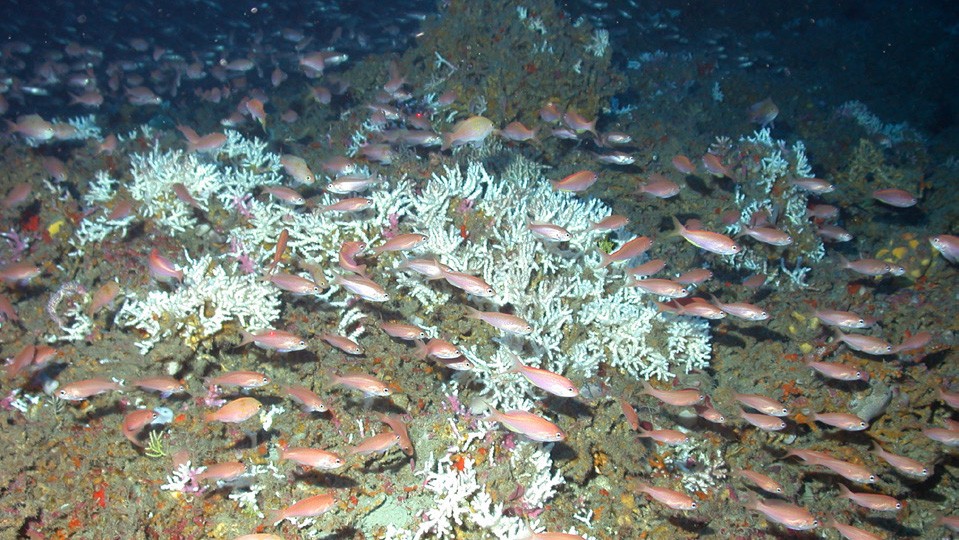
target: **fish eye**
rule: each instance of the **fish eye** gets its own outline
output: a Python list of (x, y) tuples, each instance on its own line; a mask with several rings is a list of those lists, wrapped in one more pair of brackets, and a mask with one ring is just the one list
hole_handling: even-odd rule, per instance
[(494, 290), (491, 288), (487, 288), (486, 291), (487, 294), (494, 294)]
[(777, 487), (775, 491), (777, 493), (782, 493), (782, 491), (783, 491), (781, 487)]
[(305, 344), (305, 341), (303, 340), (301, 340), (297, 343), (302, 346), (306, 345)]
[(734, 245), (733, 247), (732, 245), (731, 251), (736, 252), (738, 252), (740, 248), (739, 247), (738, 245)]
[(782, 410), (782, 414), (787, 414), (789, 413), (789, 409), (784, 407)]
[(691, 508), (693, 509), (697, 508), (697, 504), (694, 502), (691, 503)]
[(897, 509), (901, 509), (902, 507), (901, 503), (897, 502), (896, 506), (894, 507)]
[(874, 475), (870, 475), (869, 477), (869, 481), (870, 483), (875, 482), (875, 477)]
[(867, 426), (868, 425), (864, 422), (860, 422), (859, 427), (863, 429), (865, 429)]
[(315, 292), (319, 292), (319, 288), (318, 286), (314, 286), (313, 291)]

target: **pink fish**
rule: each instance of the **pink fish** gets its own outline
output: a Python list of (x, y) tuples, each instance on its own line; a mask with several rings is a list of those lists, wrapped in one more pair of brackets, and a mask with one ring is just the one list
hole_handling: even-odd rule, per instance
[(581, 192), (586, 190), (598, 180), (598, 174), (588, 170), (584, 170), (572, 174), (558, 181), (551, 181), (553, 191), (562, 191)]
[(378, 379), (370, 375), (356, 372), (347, 372), (340, 375), (332, 372), (328, 372), (331, 386), (339, 384), (364, 392), (368, 396), (374, 396), (385, 397), (392, 394), (391, 389), (384, 383)]
[(315, 180), (315, 176), (303, 159), (294, 155), (286, 154), (281, 156), (281, 163), (287, 173), (297, 182), (308, 185), (313, 184)]
[(637, 431), (640, 429), (640, 423), (636, 412), (632, 405), (625, 399), (617, 395), (617, 399), (620, 404), (623, 414), (632, 430)]
[(789, 415), (789, 408), (777, 401), (761, 395), (753, 394), (741, 394), (733, 391), (734, 399), (764, 414), (779, 417), (783, 417)]
[(910, 336), (903, 340), (903, 342), (893, 347), (893, 353), (906, 352), (920, 349), (926, 346), (931, 340), (933, 336), (927, 332), (920, 332)]
[(204, 384), (210, 387), (217, 386), (225, 387), (230, 386), (234, 386), (246, 389), (257, 388), (267, 385), (272, 379), (260, 373), (251, 371), (230, 371), (215, 377), (209, 377), (204, 380)]
[(662, 199), (667, 199), (679, 194), (681, 189), (679, 185), (665, 178), (659, 173), (653, 173), (646, 184), (641, 184), (635, 194), (645, 194)]
[(227, 136), (223, 133), (212, 133), (199, 137), (189, 141), (188, 148), (188, 152), (210, 153), (220, 149), (227, 141)]
[(7, 120), (8, 125), (10, 129), (10, 133), (20, 133), (23, 137), (40, 141), (52, 139), (56, 133), (54, 126), (35, 113), (27, 116), (19, 116), (17, 124)]
[(150, 377), (134, 380), (131, 385), (142, 389), (160, 392), (162, 397), (166, 398), (173, 394), (186, 391), (186, 387), (179, 381), (170, 377), (162, 376), (157, 377)]
[(834, 190), (834, 186), (828, 182), (818, 178), (804, 177), (792, 180), (789, 184), (793, 185), (802, 190), (818, 194), (822, 194), (831, 192)]
[(330, 205), (320, 206), (317, 212), (319, 215), (327, 212), (359, 212), (368, 208), (369, 208), (373, 201), (371, 199), (360, 197), (354, 197), (342, 200)]
[(204, 468), (204, 470), (193, 476), (194, 481), (199, 482), (207, 480), (216, 480), (229, 481), (235, 479), (246, 472), (246, 467), (243, 463), (237, 462), (223, 462), (212, 464)]
[(416, 339), (423, 340), (426, 336), (424, 331), (420, 328), (416, 326), (398, 323), (386, 322), (380, 321), (379, 325), (382, 330), (392, 337), (411, 341)]
[(57, 393), (57, 397), (63, 400), (76, 401), (81, 401), (91, 396), (110, 391), (120, 390), (124, 387), (118, 383), (105, 378), (98, 377), (91, 379), (73, 382), (62, 387)]
[(205, 414), (203, 420), (205, 422), (210, 422), (217, 421), (225, 423), (240, 423), (256, 415), (262, 407), (262, 404), (257, 400), (251, 397), (242, 397), (224, 404), (221, 408), (216, 411)]
[(549, 223), (533, 222), (527, 222), (527, 229), (543, 239), (556, 242), (563, 242), (571, 240), (571, 233), (563, 227)]
[(288, 448), (279, 450), (279, 459), (292, 461), (300, 465), (319, 469), (330, 470), (338, 468), (344, 465), (343, 459), (334, 453), (322, 449), (306, 448)]
[(823, 225), (817, 228), (817, 234), (825, 240), (839, 242), (847, 242), (853, 239), (853, 235), (838, 226), (832, 225)]
[(689, 158), (683, 155), (678, 155), (672, 158), (671, 162), (674, 168), (681, 173), (686, 175), (695, 174), (696, 171), (696, 167)]
[(170, 260), (160, 255), (157, 248), (153, 248), (148, 257), (148, 265), (151, 275), (160, 282), (167, 282), (175, 278), (178, 282), (182, 282), (183, 270), (178, 270)]
[(702, 158), (703, 164), (708, 173), (718, 177), (730, 177), (731, 175), (730, 171), (722, 163), (718, 155), (707, 153)]
[(838, 338), (848, 346), (854, 350), (873, 355), (884, 355), (893, 354), (893, 349), (892, 345), (879, 338), (856, 334), (845, 334), (836, 327), (834, 330)]
[(445, 150), (451, 147), (469, 143), (477, 144), (483, 142), (492, 132), (494, 128), (493, 123), (487, 118), (480, 116), (476, 116), (463, 120), (454, 125), (451, 132), (445, 133), (442, 135), (443, 142), (440, 150)]
[(959, 393), (950, 391), (944, 388), (938, 388), (937, 392), (939, 398), (943, 401), (949, 406), (955, 409), (959, 409)]
[(907, 208), (916, 205), (918, 201), (915, 196), (901, 189), (880, 189), (872, 192), (873, 198), (888, 205), (900, 208)]
[(650, 293), (671, 298), (682, 298), (688, 296), (688, 290), (678, 283), (672, 280), (655, 278), (637, 279), (635, 278), (627, 282), (626, 286), (633, 286)]
[(540, 109), (539, 114), (541, 119), (545, 122), (550, 123), (554, 123), (559, 121), (562, 117), (562, 115), (555, 104), (550, 102), (544, 106)]
[(761, 129), (765, 128), (773, 122), (779, 113), (779, 109), (770, 98), (767, 98), (750, 106), (747, 110), (748, 120), (752, 123), (760, 124)]
[(849, 366), (838, 363), (814, 361), (811, 356), (803, 357), (804, 364), (828, 377), (839, 380), (847, 381), (860, 380), (868, 380), (868, 374), (853, 366)]
[(677, 218), (673, 217), (675, 230), (667, 236), (681, 236), (692, 244), (704, 250), (723, 255), (731, 255), (739, 252), (740, 248), (733, 240), (726, 236), (718, 233), (700, 230), (692, 230), (685, 227), (681, 224)]
[(609, 254), (600, 252), (601, 260), (600, 268), (604, 268), (613, 262), (630, 260), (643, 254), (652, 246), (652, 239), (645, 236), (632, 238), (615, 251)]
[(652, 486), (641, 481), (634, 481), (629, 484), (633, 486), (640, 492), (646, 493), (655, 500), (675, 510), (692, 510), (697, 508), (697, 504), (689, 495), (665, 488), (657, 487)]
[(711, 295), (712, 302), (717, 307), (728, 314), (745, 320), (756, 321), (768, 320), (770, 316), (766, 311), (759, 307), (752, 304), (744, 303), (724, 303), (720, 301), (714, 296)]
[(789, 529), (796, 530), (808, 530), (818, 527), (819, 523), (817, 519), (806, 509), (787, 502), (773, 499), (764, 501), (757, 499), (754, 494), (749, 494), (749, 501), (745, 504), (746, 508), (757, 511), (765, 515), (768, 520), (782, 525)]
[(389, 251), (408, 251), (416, 248), (422, 245), (429, 240), (428, 236), (417, 233), (408, 233), (404, 234), (400, 234), (389, 239), (383, 244), (372, 249), (374, 253), (378, 254)]
[(551, 422), (537, 415), (525, 411), (517, 410), (500, 412), (489, 406), (489, 415), (482, 420), (498, 422), (511, 431), (519, 433), (534, 441), (541, 442), (554, 442), (564, 440), (566, 436), (564, 432)]
[(289, 518), (316, 517), (325, 513), (333, 508), (338, 501), (332, 494), (320, 494), (299, 501), (281, 510), (273, 510), (268, 513), (267, 522), (274, 524)]
[(467, 317), (480, 320), (503, 331), (514, 334), (525, 335), (530, 333), (534, 330), (529, 323), (523, 319), (514, 315), (497, 312), (485, 312), (466, 306), (467, 313)]
[(771, 478), (761, 473), (746, 469), (738, 469), (730, 472), (730, 475), (735, 476), (741, 476), (746, 478), (765, 491), (770, 493), (777, 494), (783, 493), (783, 486)]
[(396, 269), (406, 269), (411, 270), (425, 276), (429, 279), (440, 279), (444, 277), (443, 273), (452, 271), (449, 267), (432, 259), (421, 259), (407, 259), (398, 264)]
[(356, 445), (350, 448), (350, 455), (366, 455), (385, 452), (394, 446), (398, 445), (400, 440), (399, 436), (394, 431), (387, 431), (367, 438), (361, 441)]
[(644, 389), (639, 393), (652, 396), (665, 403), (676, 406), (691, 406), (704, 402), (705, 396), (696, 390), (691, 389), (675, 390), (660, 390), (653, 387), (645, 380), (641, 380)]
[(939, 428), (926, 428), (921, 431), (925, 436), (933, 440), (949, 446), (955, 447), (959, 446), (959, 430)]
[(628, 275), (638, 278), (653, 275), (663, 270), (667, 263), (662, 259), (654, 259), (635, 267), (627, 268)]
[(667, 429), (661, 429), (647, 430), (640, 426), (638, 436), (642, 438), (650, 438), (661, 443), (671, 446), (683, 444), (688, 441), (688, 436), (685, 434), (677, 430)]
[(397, 436), (398, 440), (397, 444), (405, 454), (412, 456), (414, 453), (413, 445), (409, 435), (407, 424), (399, 416), (382, 414), (377, 412), (376, 415), (379, 420), (389, 426)]
[[(804, 458), (809, 464), (825, 467), (849, 480), (860, 483), (876, 483), (876, 477), (870, 470), (863, 466), (853, 463), (841, 460), (819, 452), (811, 452), (807, 451)], [(787, 453), (787, 456), (792, 455), (801, 455), (796, 449)]]
[(882, 540), (882, 538), (862, 529), (846, 524), (839, 523), (835, 519), (831, 518), (826, 523), (826, 527), (834, 528), (844, 537), (848, 540)]
[(753, 413), (746, 413), (742, 408), (738, 408), (738, 411), (741, 417), (750, 424), (764, 431), (779, 431), (786, 428), (786, 424), (780, 418), (763, 414)]
[(536, 129), (531, 130), (517, 120), (507, 125), (506, 127), (499, 131), (500, 135), (509, 140), (516, 141), (521, 141), (532, 140), (536, 138)]
[(32, 363), (36, 354), (36, 346), (32, 345), (26, 345), (18, 352), (7, 366), (6, 380), (10, 380), (16, 377), (21, 371)]
[(319, 294), (321, 290), (318, 284), (309, 279), (283, 272), (278, 272), (269, 275), (266, 279), (282, 290), (293, 293), (298, 296)]
[(846, 498), (866, 508), (879, 511), (899, 511), (902, 507), (901, 502), (890, 496), (879, 494), (853, 492), (842, 484), (838, 484), (840, 492), (840, 497)]
[(596, 222), (589, 221), (590, 225), (587, 229), (587, 232), (591, 232), (596, 230), (609, 231), (620, 229), (630, 223), (629, 219), (620, 215), (613, 215)]
[(118, 295), (120, 291), (120, 287), (116, 281), (108, 281), (95, 291), (92, 297), (90, 305), (87, 310), (87, 315), (92, 317), (96, 313), (102, 308), (112, 303)]
[(704, 268), (700, 268), (696, 269), (693, 269), (686, 272), (675, 278), (675, 281), (684, 285), (699, 284), (713, 277), (713, 272)]
[(751, 228), (743, 225), (741, 234), (750, 236), (761, 242), (772, 245), (779, 246), (786, 246), (792, 244), (793, 240), (791, 236), (784, 232), (774, 228), (762, 227)]
[(150, 409), (138, 409), (126, 415), (121, 425), (121, 431), (125, 437), (129, 440), (136, 446), (142, 447), (143, 445), (138, 441), (137, 437), (144, 427), (145, 427), (160, 416), (154, 410)]
[(849, 413), (820, 413), (812, 412), (810, 416), (816, 421), (848, 431), (861, 431), (868, 428), (868, 423), (857, 416)]
[(294, 386), (290, 387), (282, 387), (283, 391), (295, 400), (301, 404), (302, 408), (305, 412), (326, 412), (328, 407), (325, 401), (312, 391), (302, 386)]
[(859, 315), (851, 312), (817, 308), (812, 311), (812, 315), (820, 320), (824, 324), (846, 328), (866, 328), (866, 321)]
[(278, 200), (295, 205), (301, 205), (305, 203), (304, 197), (298, 192), (290, 188), (283, 186), (263, 186), (263, 192), (271, 195)]
[(342, 269), (359, 275), (365, 277), (366, 265), (358, 264), (355, 259), (357, 254), (367, 246), (364, 242), (356, 241), (344, 241), (341, 245), (338, 254), (338, 264)]
[(697, 405), (693, 408), (700, 417), (710, 422), (718, 424), (725, 424), (725, 416), (713, 407), (706, 405)]
[(338, 275), (334, 278), (333, 283), (341, 286), (351, 293), (364, 299), (373, 302), (384, 302), (389, 300), (390, 296), (383, 287), (373, 281), (360, 276), (354, 276)]
[(8, 209), (15, 208), (27, 200), (32, 190), (32, 185), (28, 183), (22, 182), (13, 186), (3, 200), (2, 203), (3, 208)]
[(452, 344), (446, 341), (439, 339), (431, 339), (426, 345), (421, 341), (415, 339), (416, 347), (416, 355), (421, 358), (429, 356), (439, 359), (454, 359), (462, 356), (461, 351)]
[(586, 132), (591, 132), (594, 136), (598, 135), (595, 129), (597, 118), (592, 121), (587, 121), (577, 112), (573, 110), (568, 110), (563, 116), (564, 123), (572, 130), (578, 134)]
[(526, 365), (516, 356), (509, 353), (513, 360), (513, 366), (509, 371), (521, 374), (532, 384), (554, 395), (562, 397), (573, 397), (578, 396), (579, 392), (575, 385), (568, 378), (553, 372), (544, 369), (536, 368)]
[(24, 283), (37, 276), (42, 272), (39, 268), (26, 262), (16, 262), (8, 264), (0, 269), (0, 279), (9, 282), (13, 282)]
[(302, 350), (307, 347), (306, 341), (295, 335), (282, 330), (267, 330), (254, 334), (240, 328), (242, 339), (239, 347), (251, 343), (261, 348), (269, 350), (275, 350), (278, 352), (288, 352)]
[(888, 463), (902, 473), (912, 477), (923, 478), (928, 477), (932, 471), (928, 468), (917, 461), (907, 457), (894, 454), (884, 450), (877, 441), (873, 441), (873, 453)]
[(959, 262), (959, 236), (940, 234), (929, 238), (929, 241), (934, 250), (938, 252), (949, 262), (954, 264)]
[(839, 210), (836, 206), (824, 204), (812, 204), (807, 209), (806, 214), (806, 218), (826, 219), (836, 218), (839, 214)]
[(325, 333), (318, 336), (318, 337), (332, 346), (342, 351), (347, 354), (354, 355), (361, 355), (364, 353), (364, 349), (356, 342), (344, 336), (335, 335), (327, 333)]
[(840, 268), (849, 269), (861, 274), (869, 276), (881, 276), (890, 273), (892, 269), (887, 262), (876, 259), (862, 259), (850, 261), (846, 259), (841, 254), (837, 254), (840, 264)]
[(266, 127), (267, 116), (264, 110), (264, 103), (260, 100), (255, 98), (246, 99), (245, 107), (249, 114), (260, 123), (261, 126), (265, 131)]
[(494, 289), (486, 282), (481, 278), (464, 273), (441, 269), (443, 278), (450, 284), (467, 292), (467, 293), (482, 297), (490, 297), (496, 294)]

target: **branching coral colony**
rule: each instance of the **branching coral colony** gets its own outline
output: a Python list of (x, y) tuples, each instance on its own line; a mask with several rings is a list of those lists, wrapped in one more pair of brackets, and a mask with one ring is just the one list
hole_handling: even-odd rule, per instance
[[(287, 230), (289, 258), (278, 262), (285, 272), (304, 273), (287, 261), (306, 262), (324, 269), (335, 268), (343, 241), (361, 241), (372, 246), (397, 233), (418, 232), (430, 238), (414, 256), (432, 257), (454, 271), (468, 272), (486, 280), (497, 293), (488, 299), (469, 296), (441, 280), (429, 281), (400, 267), (407, 258), (390, 252), (378, 255), (374, 277), (392, 293), (389, 307), (425, 329), (431, 338), (457, 335), (456, 344), (475, 368), (455, 375), (444, 384), (453, 401), (480, 396), (497, 408), (531, 410), (539, 393), (512, 369), (515, 360), (579, 379), (591, 378), (603, 361), (637, 378), (669, 378), (677, 368), (687, 371), (706, 367), (710, 353), (710, 338), (706, 322), (656, 311), (649, 296), (626, 284), (625, 274), (615, 266), (600, 268), (599, 240), (622, 244), (630, 237), (587, 231), (589, 225), (612, 214), (601, 201), (553, 190), (538, 165), (516, 155), (501, 175), (492, 175), (477, 162), (477, 151), (457, 153), (465, 165), (445, 167), (419, 186), (403, 177), (368, 193), (372, 208), (359, 214), (301, 211), (267, 198), (249, 198), (256, 185), (277, 183), (278, 157), (266, 152), (258, 141), (246, 141), (233, 132), (217, 157), (162, 150), (159, 146), (134, 157), (130, 195), (139, 202), (138, 216), (152, 219), (169, 234), (196, 227), (196, 217), (169, 189), (174, 182), (185, 185), (216, 228), (216, 219), (231, 219), (230, 233), (206, 235), (203, 246), (175, 255), (184, 279), (147, 291), (129, 291), (116, 317), (118, 324), (138, 328), (144, 337), (138, 346), (145, 353), (162, 340), (175, 335), (194, 348), (222, 330), (228, 321), (245, 328), (268, 328), (279, 321), (279, 291), (258, 276), (271, 263), (280, 231)], [(391, 528), (390, 538), (444, 537), (465, 520), (499, 538), (516, 538), (527, 529), (521, 517), (507, 518), (470, 460), (451, 467), (450, 456), (489, 436), (491, 427), (477, 431), (462, 420), (444, 439), (446, 454), (426, 461), (419, 470), (435, 503), (404, 530)], [(553, 466), (548, 449), (522, 440), (509, 452), (514, 474), (525, 491), (525, 505), (541, 508), (564, 478)], [(357, 338), (366, 329), (356, 321), (383, 317), (370, 303), (355, 303), (343, 288), (335, 287), (307, 298), (308, 302), (345, 309), (340, 331)], [(489, 311), (508, 309), (531, 324), (532, 333), (511, 336), (451, 312), (467, 304)], [(74, 244), (80, 253), (90, 242), (125, 233), (126, 221), (97, 219), (75, 233)], [(529, 222), (549, 222), (566, 228), (573, 235), (568, 242), (550, 243), (532, 234)], [(102, 173), (92, 182), (87, 202), (105, 204), (117, 197), (116, 183)], [(450, 325), (449, 319), (472, 325), (469, 333)], [(324, 277), (333, 282), (334, 273), (326, 269)]]

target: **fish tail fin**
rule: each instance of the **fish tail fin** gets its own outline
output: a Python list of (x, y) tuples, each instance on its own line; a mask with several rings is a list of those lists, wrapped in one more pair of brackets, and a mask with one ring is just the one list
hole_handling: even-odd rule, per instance
[(255, 336), (249, 332), (242, 328), (239, 329), (242, 338), (240, 343), (241, 344), (237, 345), (241, 347), (246, 345), (255, 341)]
[(682, 236), (685, 231), (685, 227), (680, 222), (676, 216), (672, 216), (672, 221), (675, 228), (663, 238), (668, 238), (676, 236)]
[(601, 262), (599, 268), (604, 268), (610, 265), (614, 261), (611, 255), (604, 252), (600, 250)]

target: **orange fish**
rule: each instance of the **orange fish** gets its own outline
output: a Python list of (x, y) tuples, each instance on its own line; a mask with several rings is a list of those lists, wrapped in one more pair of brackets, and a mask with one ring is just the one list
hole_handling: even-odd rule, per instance
[(250, 397), (242, 397), (227, 403), (216, 411), (204, 415), (204, 422), (210, 422), (217, 421), (227, 423), (240, 423), (256, 415), (262, 409), (262, 404), (254, 398)]

